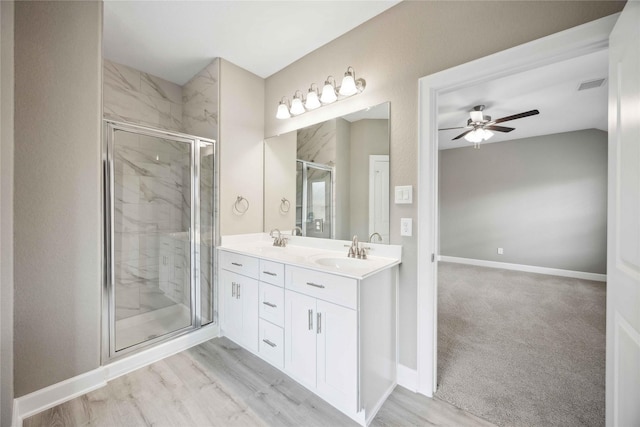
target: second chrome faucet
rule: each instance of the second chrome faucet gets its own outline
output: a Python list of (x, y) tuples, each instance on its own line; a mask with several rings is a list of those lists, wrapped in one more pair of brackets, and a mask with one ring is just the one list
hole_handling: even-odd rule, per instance
[(354, 235), (353, 237), (351, 246), (349, 247), (348, 256), (350, 258), (367, 259), (367, 248), (363, 247), (361, 248), (360, 249), (357, 235)]

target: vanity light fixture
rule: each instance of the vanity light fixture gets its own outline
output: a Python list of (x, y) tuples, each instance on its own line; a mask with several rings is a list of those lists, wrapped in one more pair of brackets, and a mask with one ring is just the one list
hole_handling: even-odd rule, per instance
[(295, 116), (302, 114), (306, 111), (303, 104), (302, 93), (301, 91), (297, 90), (295, 93), (291, 104), (290, 113)]
[(312, 83), (308, 91), (306, 100), (300, 90), (296, 91), (289, 107), (288, 100), (285, 96), (279, 103), (276, 118), (281, 119), (285, 119), (302, 114), (306, 112), (351, 96), (361, 93), (366, 88), (366, 81), (361, 78), (356, 79), (354, 67), (348, 66), (340, 87), (336, 87), (336, 82), (333, 76), (328, 76), (319, 95), (317, 84)]
[[(305, 109), (310, 110), (315, 109), (321, 106), (321, 104), (318, 95), (317, 85), (314, 83), (312, 83), (309, 89), (306, 100), (305, 105)], [(314, 88), (315, 85), (315, 90)]]
[(350, 65), (344, 75), (340, 89), (339, 93), (343, 96), (351, 96), (359, 92), (356, 86), (355, 71)]
[(323, 87), (322, 93), (320, 99), (323, 104), (329, 104), (337, 101), (337, 97), (335, 85), (335, 80), (332, 76), (328, 76)]
[(291, 117), (290, 110), (289, 112), (288, 99), (284, 96), (279, 103), (277, 111), (276, 118), (281, 119), (286, 119)]

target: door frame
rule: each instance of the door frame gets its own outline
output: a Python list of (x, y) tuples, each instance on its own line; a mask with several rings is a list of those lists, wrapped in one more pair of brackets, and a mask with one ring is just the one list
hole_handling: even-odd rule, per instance
[(437, 386), (437, 264), (436, 260), (439, 252), (438, 185), (438, 134), (437, 127), (439, 95), (513, 74), (599, 51), (608, 47), (609, 35), (618, 17), (618, 13), (493, 54), (419, 79), (419, 103), (418, 192), (418, 227), (419, 231), (417, 250), (418, 261), (432, 258), (432, 262), (418, 262), (417, 283), (417, 391), (432, 398)]
[[(374, 213), (375, 209), (375, 197), (374, 184), (375, 180), (374, 167), (375, 163), (379, 161), (386, 161), (388, 164), (390, 161), (390, 157), (387, 153), (387, 155), (369, 155), (369, 172), (368, 176), (369, 188), (369, 228), (368, 226), (369, 237), (372, 233), (376, 232), (375, 227), (375, 217)], [(387, 244), (388, 242), (388, 231), (387, 233)], [(387, 184), (389, 182), (387, 179)], [(387, 213), (389, 210), (387, 208)]]

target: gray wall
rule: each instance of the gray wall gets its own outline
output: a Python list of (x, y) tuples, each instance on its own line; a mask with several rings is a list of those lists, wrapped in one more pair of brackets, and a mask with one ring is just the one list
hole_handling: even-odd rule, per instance
[[(404, 1), (267, 78), (265, 100), (265, 137), (280, 134), (387, 101), (391, 101), (390, 141), (391, 185), (414, 185), (414, 196), (421, 190), (417, 187), (418, 167), (418, 79), (422, 77), (620, 11), (625, 2), (610, 1), (559, 1), (547, 2), (533, 1), (499, 2), (477, 1)], [(390, 205), (391, 243), (403, 245), (403, 262), (400, 269), (399, 304), (399, 340), (400, 364), (416, 369), (417, 341), (416, 297), (417, 293), (417, 230), (409, 237), (400, 237), (400, 217), (417, 218), (417, 196), (412, 205)], [(340, 75), (349, 66), (353, 66), (358, 76), (367, 79), (367, 89), (359, 95), (287, 120), (279, 120), (274, 117), (280, 97), (310, 86), (310, 82), (322, 83), (327, 75)]]
[[(470, 147), (441, 150), (439, 167), (440, 179), (440, 255), (606, 274), (607, 144), (607, 132), (592, 129), (483, 145), (477, 150)], [(504, 247), (504, 255), (497, 255), (497, 247)]]
[(369, 238), (369, 155), (389, 155), (389, 119), (365, 119), (351, 123), (351, 140), (350, 144), (351, 152), (350, 165), (351, 177), (351, 196), (350, 229), (353, 234), (358, 235), (363, 242)]
[(0, 3), (0, 123), (0, 274), (0, 426), (11, 426), (13, 395), (13, 300), (13, 167), (14, 144), (13, 125), (14, 93), (14, 62), (13, 58), (14, 46), (14, 2), (4, 1)]
[(101, 67), (102, 2), (17, 2), (15, 6), (15, 292), (15, 371), (15, 393), (18, 397), (98, 367), (100, 360), (101, 232), (101, 148)]

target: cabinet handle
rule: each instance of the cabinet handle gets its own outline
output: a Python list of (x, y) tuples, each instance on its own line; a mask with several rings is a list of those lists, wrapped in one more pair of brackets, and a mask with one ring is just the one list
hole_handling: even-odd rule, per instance
[(234, 262), (230, 263), (235, 266), (242, 267), (242, 264)]
[(321, 313), (317, 313), (317, 334), (320, 334), (321, 332)]
[(264, 301), (263, 304), (273, 308), (274, 308), (278, 307), (276, 305), (266, 301)]
[(236, 284), (237, 286), (236, 282), (232, 282), (232, 297), (235, 297), (236, 295)]
[(325, 286), (320, 284), (312, 283), (314, 282), (306, 282), (307, 285), (319, 288), (325, 288)]
[(314, 310), (310, 309), (308, 311), (308, 328), (309, 330), (313, 330), (313, 311)]
[(272, 342), (267, 339), (263, 339), (262, 341), (268, 345), (272, 347), (276, 347), (276, 344)]
[(236, 297), (238, 299), (240, 299), (240, 292), (241, 284), (239, 283), (237, 284)]
[(272, 272), (267, 271), (263, 271), (263, 273), (271, 276), (277, 276), (277, 274)]

